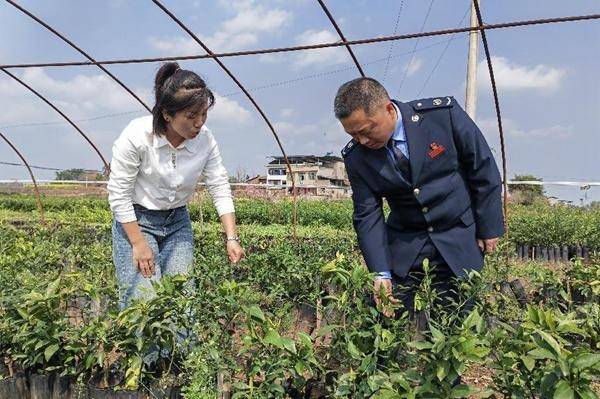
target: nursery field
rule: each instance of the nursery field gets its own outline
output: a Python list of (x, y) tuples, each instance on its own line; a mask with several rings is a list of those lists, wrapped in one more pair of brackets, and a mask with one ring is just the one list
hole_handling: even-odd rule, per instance
[[(45, 197), (46, 223), (41, 225), (34, 197), (23, 195), (0, 195), (0, 398), (397, 398), (599, 398), (600, 382), (600, 212), (560, 206), (509, 206), (509, 236), (503, 240), (497, 253), (487, 257), (484, 271), (460, 282), (457, 306), (442, 309), (433, 304), (436, 294), (424, 280), (414, 305), (429, 327), (418, 334), (405, 309), (397, 308), (397, 318), (387, 318), (373, 305), (372, 279), (362, 262), (351, 223), (351, 201), (299, 201), (297, 236), (291, 235), (291, 202), (254, 199), (236, 199), (236, 213), (246, 257), (236, 266), (228, 262), (216, 212), (207, 199), (190, 205), (195, 241), (195, 262), (192, 275), (165, 278), (155, 286), (156, 296), (119, 311), (117, 288), (111, 256), (111, 215), (105, 199)], [(472, 311), (466, 304), (476, 301)]]

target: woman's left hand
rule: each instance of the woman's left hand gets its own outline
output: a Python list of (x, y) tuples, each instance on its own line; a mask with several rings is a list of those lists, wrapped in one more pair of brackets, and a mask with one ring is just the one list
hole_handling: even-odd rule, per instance
[(229, 240), (228, 242), (227, 240), (227, 251), (229, 259), (232, 263), (237, 263), (243, 257), (245, 252), (244, 250), (239, 243), (239, 242), (233, 240)]

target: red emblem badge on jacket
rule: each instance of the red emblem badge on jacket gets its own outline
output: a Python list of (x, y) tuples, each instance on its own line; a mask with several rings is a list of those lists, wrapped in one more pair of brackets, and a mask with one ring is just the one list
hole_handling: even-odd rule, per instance
[(428, 156), (433, 159), (441, 154), (445, 151), (445, 147), (434, 142), (430, 144), (430, 151), (428, 152)]

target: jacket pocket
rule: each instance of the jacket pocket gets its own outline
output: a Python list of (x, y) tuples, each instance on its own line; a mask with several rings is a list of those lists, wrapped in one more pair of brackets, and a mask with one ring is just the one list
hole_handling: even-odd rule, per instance
[(460, 216), (460, 220), (465, 226), (469, 226), (473, 224), (475, 220), (474, 219), (473, 212), (471, 208), (469, 208)]

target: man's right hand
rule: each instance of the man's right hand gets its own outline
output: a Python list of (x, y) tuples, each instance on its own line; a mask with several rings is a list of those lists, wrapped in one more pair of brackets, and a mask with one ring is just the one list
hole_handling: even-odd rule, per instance
[(132, 245), (133, 259), (133, 263), (138, 269), (141, 273), (144, 278), (149, 278), (153, 275), (155, 271), (154, 256), (153, 252), (147, 241), (143, 239), (138, 243)]
[(378, 309), (382, 309), (381, 310), (385, 317), (393, 317), (395, 314), (394, 306), (400, 302), (393, 295), (392, 284), (392, 280), (385, 278), (376, 278), (374, 281), (374, 298)]

